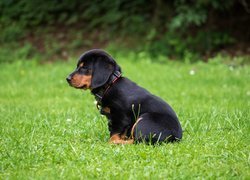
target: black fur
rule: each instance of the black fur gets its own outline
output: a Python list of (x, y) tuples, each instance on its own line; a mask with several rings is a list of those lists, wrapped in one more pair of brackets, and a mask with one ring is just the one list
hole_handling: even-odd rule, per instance
[[(182, 139), (182, 129), (174, 110), (164, 101), (160, 98), (152, 94), (145, 89), (139, 86), (130, 80), (124, 77), (120, 77), (116, 82), (111, 85), (101, 100), (101, 106), (110, 108), (110, 113), (105, 114), (109, 121), (108, 126), (109, 126), (110, 136), (117, 133), (127, 135), (127, 137), (131, 137), (131, 131), (133, 126), (138, 119), (141, 119), (136, 124), (134, 128), (134, 133), (132, 138), (137, 142), (145, 141), (154, 143), (166, 141), (166, 142), (178, 140)], [(121, 72), (121, 68), (117, 64), (112, 57), (102, 50), (95, 49), (90, 51), (89, 51), (82, 55), (79, 60), (78, 65), (82, 62), (84, 62), (84, 67), (92, 70), (92, 77), (91, 90), (93, 94), (98, 93), (109, 82), (112, 75), (115, 71)], [(79, 69), (72, 73), (78, 73)]]

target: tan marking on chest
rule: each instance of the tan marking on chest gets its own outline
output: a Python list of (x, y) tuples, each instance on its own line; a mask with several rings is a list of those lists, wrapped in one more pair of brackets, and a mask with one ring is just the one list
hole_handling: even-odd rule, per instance
[(110, 114), (110, 108), (108, 107), (103, 107), (102, 110), (103, 111), (106, 113)]

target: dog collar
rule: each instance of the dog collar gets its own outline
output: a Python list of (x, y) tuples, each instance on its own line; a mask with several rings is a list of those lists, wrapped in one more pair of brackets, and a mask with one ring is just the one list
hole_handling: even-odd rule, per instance
[(110, 77), (108, 82), (103, 86), (96, 91), (96, 93), (93, 89), (92, 92), (93, 96), (94, 95), (97, 102), (96, 107), (97, 105), (97, 109), (99, 109), (103, 115), (102, 110), (102, 100), (105, 95), (114, 83), (122, 76), (121, 72), (117, 71), (115, 71)]

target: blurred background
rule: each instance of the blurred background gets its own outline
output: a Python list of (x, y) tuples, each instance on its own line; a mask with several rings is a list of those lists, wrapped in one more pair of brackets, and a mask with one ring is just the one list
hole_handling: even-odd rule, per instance
[(250, 2), (246, 0), (229, 0), (225, 1), (219, 0), (137, 0), (133, 1), (119, 0), (93, 0), (89, 1), (75, 0), (0, 0), (0, 62), (9, 62), (19, 59), (30, 59), (35, 58), (41, 61), (66, 60), (70, 57), (78, 57), (82, 52), (91, 48), (102, 48), (114, 52), (130, 52), (137, 53), (144, 52), (148, 54), (152, 57), (160, 56), (168, 59), (181, 61), (187, 57), (193, 61), (201, 60), (206, 61), (211, 57), (219, 54), (232, 57), (237, 56), (242, 56), (247, 57), (242, 61), (248, 61), (250, 53)]

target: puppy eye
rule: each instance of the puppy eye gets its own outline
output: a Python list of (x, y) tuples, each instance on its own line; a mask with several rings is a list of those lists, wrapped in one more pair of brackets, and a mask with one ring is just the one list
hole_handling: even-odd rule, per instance
[(78, 70), (81, 72), (85, 72), (86, 70), (86, 68), (82, 67)]
[(86, 69), (88, 68), (85, 66), (80, 66), (82, 67), (78, 67), (76, 68), (80, 71)]
[(80, 73), (87, 74), (90, 72), (90, 71), (91, 70), (86, 67), (82, 67), (79, 69)]

